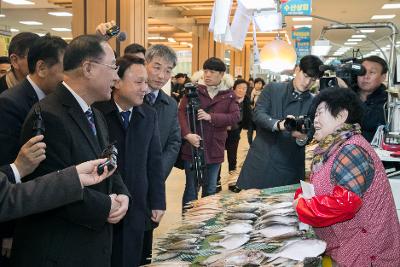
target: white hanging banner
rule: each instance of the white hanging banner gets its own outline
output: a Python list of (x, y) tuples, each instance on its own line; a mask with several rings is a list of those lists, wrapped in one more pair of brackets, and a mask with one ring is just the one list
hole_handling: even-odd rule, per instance
[(238, 6), (235, 13), (233, 21), (231, 26), (232, 40), (230, 44), (233, 47), (237, 49), (242, 50), (243, 46), (244, 46), (245, 40), (250, 23), (252, 19), (252, 13), (254, 13), (250, 10), (248, 10), (240, 3), (242, 2), (238, 2)]
[(254, 19), (254, 17), (252, 21), (253, 27), (253, 49), (254, 61), (254, 65), (259, 65), (260, 63), (260, 53), (258, 47), (256, 35), (256, 24)]
[(209, 31), (214, 33), (214, 40), (220, 42), (228, 40), (231, 40), (231, 36), (229, 28), (230, 11), (231, 9), (233, 0), (215, 0), (213, 10), (209, 26)]

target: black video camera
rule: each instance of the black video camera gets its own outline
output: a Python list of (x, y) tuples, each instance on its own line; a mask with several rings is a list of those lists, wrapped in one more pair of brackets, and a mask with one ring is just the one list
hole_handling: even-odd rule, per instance
[(185, 94), (189, 99), (194, 98), (200, 97), (199, 96), (197, 90), (197, 86), (195, 84), (191, 83), (185, 83), (184, 86)]
[(286, 118), (284, 124), (285, 129), (291, 132), (294, 131), (298, 131), (304, 134), (308, 133), (312, 128), (313, 127), (313, 123), (311, 119), (307, 116), (298, 116), (300, 117), (292, 118)]
[(342, 64), (336, 65), (320, 65), (319, 70), (324, 72), (329, 70), (335, 72), (335, 76), (325, 77), (320, 78), (320, 90), (331, 87), (338, 86), (338, 82), (336, 77), (341, 78), (347, 84), (349, 88), (353, 88), (357, 83), (357, 76), (362, 76), (366, 74), (366, 69), (355, 59), (344, 59), (346, 60), (341, 60)]
[(103, 163), (97, 166), (97, 173), (100, 175), (102, 175), (104, 171), (105, 166), (107, 166), (108, 170), (109, 171), (113, 170), (117, 165), (117, 159), (118, 151), (115, 145), (115, 142), (113, 142), (104, 149), (100, 157), (101, 158), (107, 158), (107, 160)]

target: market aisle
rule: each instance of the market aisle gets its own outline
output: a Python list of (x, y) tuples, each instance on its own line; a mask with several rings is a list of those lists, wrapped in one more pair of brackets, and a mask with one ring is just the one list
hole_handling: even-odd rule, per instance
[[(158, 237), (164, 234), (174, 225), (180, 222), (181, 218), (181, 205), (182, 197), (185, 185), (185, 176), (184, 171), (176, 168), (173, 169), (167, 180), (166, 185), (167, 210), (161, 222), (159, 227), (155, 230), (154, 235), (154, 240)], [(241, 134), (241, 138), (239, 143), (238, 154), (238, 167), (240, 168), (243, 163), (249, 147), (247, 140), (247, 131), (243, 130)], [(222, 174), (221, 172), (222, 180), (223, 190), (227, 190), (226, 178), (228, 177), (228, 169), (227, 162), (224, 162), (222, 166)], [(225, 153), (225, 159), (227, 158)]]

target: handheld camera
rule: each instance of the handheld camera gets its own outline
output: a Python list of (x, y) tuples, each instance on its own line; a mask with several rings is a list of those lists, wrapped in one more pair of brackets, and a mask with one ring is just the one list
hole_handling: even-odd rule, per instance
[(113, 170), (117, 165), (117, 159), (118, 151), (115, 145), (115, 142), (113, 142), (104, 149), (100, 157), (101, 158), (107, 158), (106, 162), (103, 163), (97, 166), (97, 172), (99, 175), (103, 174), (105, 166), (107, 166), (108, 170), (109, 171)]

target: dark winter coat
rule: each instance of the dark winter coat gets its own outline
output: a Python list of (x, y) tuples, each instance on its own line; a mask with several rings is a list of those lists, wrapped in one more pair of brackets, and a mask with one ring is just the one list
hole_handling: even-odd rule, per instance
[(298, 183), (300, 179), (304, 179), (305, 156), (304, 147), (297, 145), (290, 132), (286, 131), (274, 131), (273, 127), (278, 120), (286, 118), (287, 115), (307, 115), (313, 99), (313, 95), (309, 91), (305, 92), (298, 96), (293, 95), (294, 90), (293, 81), (286, 83), (271, 83), (262, 92), (256, 104), (253, 116), (253, 120), (257, 126), (257, 134), (255, 139), (251, 146), (238, 179), (237, 186), (242, 189), (259, 188), (267, 188)]
[[(204, 141), (206, 164), (218, 163), (222, 163), (224, 159), (225, 142), (227, 137), (227, 127), (237, 124), (240, 118), (239, 106), (236, 100), (236, 96), (232, 90), (221, 90), (213, 99), (209, 96), (206, 86), (199, 84), (197, 92), (198, 92), (200, 103), (200, 108), (204, 110), (211, 115), (211, 122), (206, 121), (202, 121), (203, 131), (204, 134), (203, 139)], [(182, 137), (186, 136), (187, 134), (191, 133), (188, 123), (186, 113), (186, 109), (188, 101), (187, 96), (184, 96), (181, 101), (179, 108), (178, 114)], [(185, 141), (182, 148), (182, 160), (192, 161), (191, 144)], [(200, 129), (198, 122), (198, 125), (197, 129)], [(199, 130), (197, 134), (200, 134)]]

